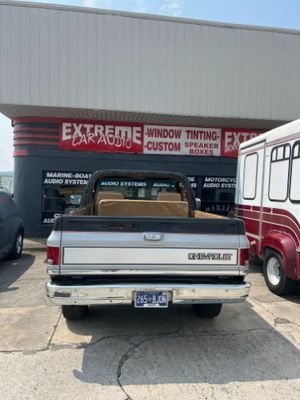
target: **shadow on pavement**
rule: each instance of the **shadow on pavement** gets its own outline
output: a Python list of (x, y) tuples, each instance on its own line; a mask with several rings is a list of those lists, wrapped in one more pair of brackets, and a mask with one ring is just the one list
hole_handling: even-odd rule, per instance
[(0, 292), (12, 291), (17, 289), (17, 287), (9, 288), (12, 284), (16, 281), (34, 264), (35, 260), (35, 256), (31, 254), (22, 254), (21, 258), (17, 260), (4, 260), (0, 262)]
[(132, 308), (119, 306), (109, 307), (93, 307), (85, 320), (68, 322), (69, 329), (77, 335), (91, 335), (91, 340), (84, 348), (82, 371), (74, 370), (74, 376), (81, 381), (106, 385), (113, 385), (112, 376), (119, 382), (120, 386), (129, 385), (177, 384), (198, 383), (223, 384), (234, 382), (268, 381), (294, 379), (300, 379), (300, 352), (294, 345), (257, 314), (248, 302), (242, 304), (225, 305), (220, 316), (214, 320), (200, 319), (194, 315), (190, 307), (172, 307), (167, 310), (136, 310)]

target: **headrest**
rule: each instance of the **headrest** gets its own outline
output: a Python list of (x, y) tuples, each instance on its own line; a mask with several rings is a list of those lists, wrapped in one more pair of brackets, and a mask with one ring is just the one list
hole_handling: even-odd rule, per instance
[(123, 193), (115, 191), (99, 191), (97, 195), (96, 201), (95, 204), (96, 211), (98, 214), (99, 210), (99, 204), (101, 200), (106, 200), (106, 199), (110, 200), (115, 199), (124, 199), (124, 197)]
[(159, 192), (157, 196), (157, 200), (160, 201), (182, 201), (181, 194), (176, 192)]

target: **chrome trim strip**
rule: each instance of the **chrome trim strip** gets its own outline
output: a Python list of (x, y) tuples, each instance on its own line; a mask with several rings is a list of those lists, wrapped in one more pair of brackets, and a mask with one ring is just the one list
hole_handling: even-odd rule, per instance
[(91, 285), (59, 285), (48, 282), (46, 286), (47, 290), (47, 294), (51, 301), (57, 304), (64, 305), (123, 304), (130, 304), (133, 302), (134, 294), (137, 290), (148, 291), (168, 291), (170, 301), (175, 304), (212, 303), (224, 303), (241, 302), (245, 300), (248, 295), (250, 287), (250, 283), (234, 284), (163, 284), (151, 283), (147, 284), (133, 283), (129, 284)]
[(134, 275), (175, 276), (223, 276), (243, 276), (247, 274), (247, 272), (243, 266), (227, 269), (223, 268), (217, 269), (216, 265), (213, 269), (207, 268), (201, 268), (201, 270), (198, 268), (194, 270), (190, 269), (189, 270), (183, 269), (144, 269), (95, 269), (87, 268), (89, 269), (74, 268), (66, 269), (66, 266), (60, 273), (58, 268), (48, 265), (48, 272), (50, 276), (54, 276), (63, 275), (61, 276), (79, 275), (86, 276), (84, 275), (103, 276), (112, 275), (116, 276), (121, 275), (127, 275), (129, 276)]

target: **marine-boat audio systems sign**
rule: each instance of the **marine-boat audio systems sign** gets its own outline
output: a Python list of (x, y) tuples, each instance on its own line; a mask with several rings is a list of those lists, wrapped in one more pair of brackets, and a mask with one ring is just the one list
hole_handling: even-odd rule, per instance
[(230, 129), (195, 127), (153, 125), (134, 123), (126, 123), (106, 121), (105, 122), (99, 121), (92, 122), (88, 121), (69, 121), (61, 121), (59, 147), (63, 150), (88, 151), (122, 153), (156, 154), (175, 155), (204, 156), (216, 156), (235, 157), (237, 156), (239, 144), (262, 133), (254, 130)]

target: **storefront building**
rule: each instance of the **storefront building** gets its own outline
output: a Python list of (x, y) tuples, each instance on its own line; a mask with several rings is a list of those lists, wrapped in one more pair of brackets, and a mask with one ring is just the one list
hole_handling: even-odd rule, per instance
[[(16, 176), (15, 195), (16, 199), (22, 198), (22, 205), (18, 206), (25, 211), (33, 209), (41, 211), (37, 213), (28, 213), (27, 224), (39, 228), (38, 235), (47, 234), (55, 216), (78, 206), (81, 193), (93, 171), (107, 169), (146, 169), (181, 172), (188, 176), (196, 197), (202, 198), (202, 209), (226, 215), (233, 208), (234, 200), (237, 149), (240, 141), (258, 135), (257, 131), (234, 130), (214, 128), (171, 126), (109, 121), (65, 120), (26, 118), (14, 119), (15, 166), (17, 172)], [(32, 195), (27, 192), (33, 189), (32, 182), (36, 182)]]
[[(226, 215), (233, 208), (238, 147), (240, 143), (267, 130), (298, 117), (300, 102), (300, 81), (298, 77), (300, 66), (300, 33), (293, 31), (221, 24), (190, 20), (70, 7), (8, 1), (0, 1), (1, 34), (0, 52), (7, 56), (0, 59), (0, 111), (11, 118), (14, 129), (14, 194), (17, 205), (25, 221), (27, 235), (32, 236), (48, 236), (54, 217), (78, 206), (83, 189), (92, 171), (107, 169), (124, 169), (178, 171), (188, 176), (196, 196), (201, 198), (203, 210)], [(134, 183), (130, 183), (128, 191), (135, 191)]]

